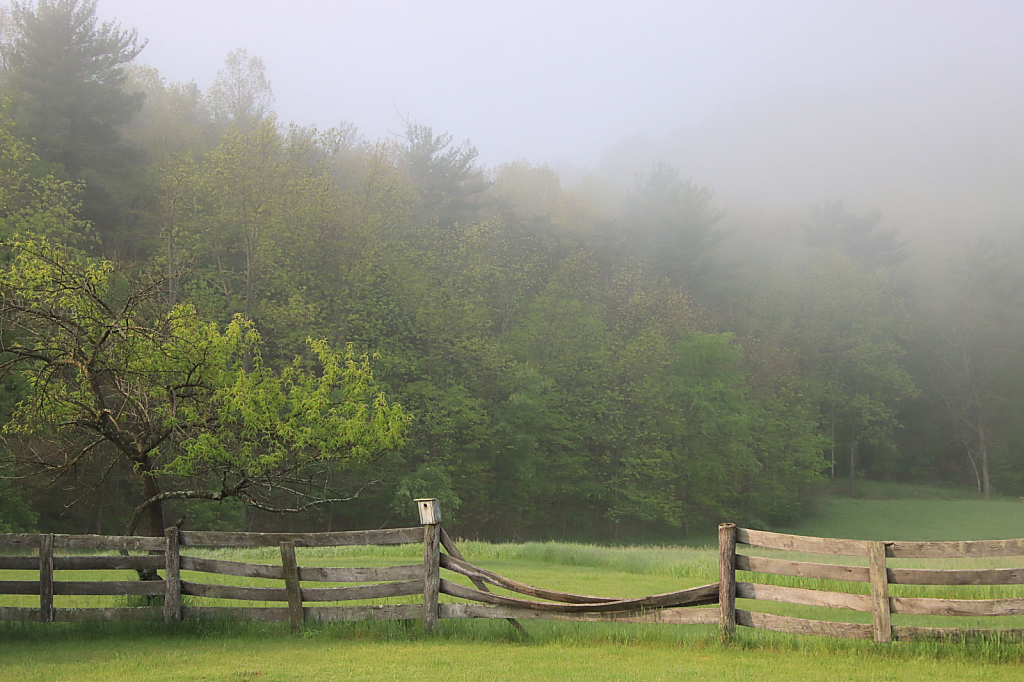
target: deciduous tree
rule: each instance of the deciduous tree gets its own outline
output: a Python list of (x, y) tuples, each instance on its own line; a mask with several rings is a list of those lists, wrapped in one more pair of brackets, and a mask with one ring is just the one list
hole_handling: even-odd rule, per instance
[(0, 371), (22, 373), (29, 391), (3, 432), (19, 440), (20, 465), (50, 472), (57, 481), (79, 470), (94, 470), (99, 481), (121, 461), (130, 463), (143, 494), (127, 529), (131, 533), (144, 513), (153, 534), (161, 534), (164, 526), (163, 502), (174, 499), (224, 500), (232, 497), (264, 510), (295, 511), (353, 496), (370, 481), (352, 470), (370, 463), (402, 444), (410, 416), (399, 406), (389, 403), (374, 384), (369, 359), (349, 348), (339, 353), (322, 341), (309, 340), (317, 369), (315, 374), (299, 359), (278, 373), (262, 361), (259, 333), (240, 315), (225, 327), (202, 321), (192, 306), (180, 303), (167, 310), (162, 283), (139, 287), (119, 276), (111, 263), (82, 260), (59, 249), (42, 237), (15, 238), (4, 245), (15, 253), (11, 265), (0, 273), (0, 322), (17, 333), (0, 347)]

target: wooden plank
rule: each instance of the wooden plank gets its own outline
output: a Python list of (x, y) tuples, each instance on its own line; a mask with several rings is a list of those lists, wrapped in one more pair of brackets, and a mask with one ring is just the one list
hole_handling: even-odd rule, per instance
[(867, 567), (792, 561), (752, 556), (736, 555), (736, 569), (761, 573), (792, 576), (797, 577), (865, 583), (869, 582), (869, 572)]
[(11, 533), (4, 533), (0, 535), (0, 548), (30, 548), (34, 549), (39, 547), (42, 535), (35, 533), (31, 534)]
[(38, 556), (0, 556), (0, 570), (37, 570), (39, 566)]
[(165, 565), (164, 557), (157, 555), (144, 555), (128, 556), (113, 555), (109, 556), (54, 556), (54, 570), (118, 570), (163, 569)]
[[(122, 570), (155, 569), (163, 568), (165, 563), (163, 557), (146, 555), (128, 556), (109, 555), (111, 556), (53, 556), (53, 570)], [(22, 557), (0, 557), (0, 570), (32, 570), (38, 568), (38, 557), (24, 556)]]
[(62, 549), (89, 550), (163, 551), (165, 544), (165, 537), (133, 536), (74, 535), (56, 535), (54, 547)]
[(438, 604), (440, 584), (440, 528), (438, 524), (427, 524), (423, 526), (424, 534), (423, 590), (423, 624), (425, 632), (432, 632), (438, 625)]
[(156, 620), (161, 618), (162, 607), (155, 606), (153, 607), (119, 607), (72, 609), (56, 609), (55, 616), (55, 622), (80, 622), (99, 621)]
[(390, 605), (371, 605), (336, 607), (307, 607), (305, 611), (307, 620), (324, 621), (379, 621), (402, 620), (419, 620), (422, 616), (422, 607), (418, 604), (392, 604)]
[(179, 529), (175, 527), (170, 527), (165, 530), (165, 590), (163, 610), (163, 617), (166, 622), (181, 621), (181, 586), (179, 540)]
[(742, 598), (814, 606), (845, 609), (868, 612), (872, 611), (872, 598), (868, 595), (852, 594), (810, 589), (740, 582), (737, 585), (737, 597)]
[[(408, 565), (387, 567), (298, 567), (300, 581), (307, 582), (379, 582), (423, 579), (423, 564)], [(181, 559), (182, 570), (246, 577), (284, 580), (281, 566), (208, 559), (183, 555)]]
[(527, 620), (550, 620), (592, 622), (618, 622), (663, 624), (667, 625), (694, 624), (714, 625), (719, 623), (719, 612), (717, 608), (676, 608), (647, 611), (598, 614), (590, 613), (569, 614), (512, 607), (457, 603), (442, 603), (440, 607), (440, 618), (479, 618)]
[(423, 539), (423, 527), (318, 533), (262, 533), (199, 531), (181, 531), (181, 546), (247, 547), (264, 546), (279, 546), (281, 542), (292, 542), (298, 547), (352, 546), (363, 545), (419, 544)]
[(402, 581), (422, 579), (424, 569), (422, 564), (381, 567), (298, 567), (300, 581), (317, 582), (377, 582)]
[(1024, 556), (1024, 539), (1003, 540), (964, 541), (960, 542), (902, 542), (898, 541), (886, 543), (886, 556), (897, 558), (957, 558), (980, 557)]
[(441, 580), (440, 592), (452, 596), (493, 605), (569, 613), (636, 611), (658, 608), (686, 606), (696, 606), (714, 604), (718, 602), (718, 583), (712, 584), (681, 591), (633, 599), (610, 602), (586, 604), (570, 604), (550, 602), (538, 602), (497, 595), (473, 589), (445, 580)]
[(575, 594), (543, 589), (517, 582), (450, 556), (441, 555), (439, 563), (442, 567), (470, 578), (473, 582), (489, 583), (513, 592), (542, 599), (567, 603), (575, 603), (586, 604), (607, 602), (608, 603), (620, 601), (612, 598)]
[(424, 587), (424, 581), (421, 577), (415, 580), (346, 587), (314, 588), (302, 588), (302, 597), (306, 602), (342, 601), (389, 598), (403, 596), (422, 594)]
[(13, 607), (4, 607), (0, 606), (0, 621), (26, 621), (39, 622), (40, 618), (40, 610), (37, 608)]
[(282, 560), (282, 567), (288, 604), (289, 618), (292, 629), (296, 631), (301, 630), (303, 626), (303, 615), (302, 606), (303, 598), (298, 573), (298, 569), (295, 551), (295, 544), (291, 542), (280, 542), (280, 549)]
[[(153, 596), (165, 594), (164, 581), (55, 581), (52, 585), (52, 594), (59, 595), (74, 595), (129, 596), (134, 595)], [(0, 594), (35, 595), (40, 593), (40, 583), (36, 581), (0, 581)]]
[(984, 569), (897, 569), (889, 568), (888, 573), (888, 582), (892, 584), (939, 585), (1007, 585), (1024, 584), (1024, 568)]
[(229, 599), (255, 601), (276, 601), (285, 602), (289, 599), (285, 588), (255, 587), (228, 585), (217, 585), (191, 582), (182, 580), (181, 595), (221, 599)]
[(53, 600), (54, 594), (53, 561), (54, 537), (51, 533), (41, 536), (38, 555), (40, 576), (39, 580), (40, 610), (40, 622), (53, 622), (54, 614), (54, 605)]
[(719, 546), (719, 605), (720, 615), (719, 619), (720, 633), (723, 640), (729, 640), (735, 637), (736, 623), (735, 617), (736, 581), (736, 558), (737, 528), (734, 523), (719, 524), (718, 532)]
[(873, 635), (873, 629), (872, 625), (811, 620), (742, 610), (736, 610), (737, 624), (742, 626), (786, 633), (832, 637), (838, 638), (871, 639)]
[(212, 607), (183, 605), (183, 620), (198, 619), (217, 619), (248, 620), (270, 622), (289, 622), (288, 608), (279, 607)]
[(1024, 598), (988, 599), (964, 600), (904, 597), (893, 597), (891, 611), (897, 614), (951, 616), (1005, 616), (1024, 615)]
[(885, 557), (885, 542), (871, 542), (868, 547), (869, 571), (873, 619), (873, 631), (874, 641), (878, 643), (888, 643), (892, 641), (892, 637), (889, 596)]
[[(40, 595), (40, 583), (37, 579), (32, 581), (0, 581), (0, 594), (23, 595)], [(38, 558), (33, 559), (38, 563)]]
[[(447, 557), (441, 556), (442, 567), (446, 559), (455, 559), (466, 566), (470, 566), (442, 525), (440, 539), (442, 547), (451, 555)], [(514, 618), (505, 619), (523, 636), (529, 636), (523, 625)], [(470, 577), (471, 582), (479, 590), (486, 592), (490, 591), (485, 581), (475, 577)]]
[[(418, 580), (349, 587), (317, 588), (302, 588), (302, 598), (306, 601), (342, 601), (385, 598), (421, 594), (423, 589), (423, 579)], [(287, 588), (255, 587), (205, 584), (182, 581), (182, 594), (186, 595), (220, 599), (233, 599), (255, 601), (288, 601)]]
[(133, 581), (60, 581), (54, 583), (54, 594), (61, 595), (94, 595), (117, 596), (152, 596), (163, 595), (165, 591), (164, 580), (149, 580), (143, 581), (135, 580)]
[[(306, 621), (374, 621), (397, 620), (419, 620), (422, 616), (422, 608), (420, 604), (398, 604), (337, 607), (304, 607), (304, 617)], [(239, 620), (251, 620), (273, 622), (285, 622), (289, 620), (288, 609), (279, 607), (204, 607), (184, 606), (183, 610), (185, 619), (212, 618), (229, 618)]]
[(801, 536), (737, 528), (737, 542), (741, 544), (788, 551), (823, 554), (835, 554), (849, 556), (867, 556), (866, 541)]
[(1024, 640), (1024, 629), (969, 629), (899, 626), (894, 626), (894, 637), (899, 641), (912, 641), (930, 639), (937, 639), (959, 641), (988, 638), (993, 639), (1020, 641)]
[(222, 560), (218, 560), (181, 555), (181, 570), (211, 573), (252, 578), (261, 578), (283, 580), (283, 574), (281, 566), (277, 565), (255, 564)]

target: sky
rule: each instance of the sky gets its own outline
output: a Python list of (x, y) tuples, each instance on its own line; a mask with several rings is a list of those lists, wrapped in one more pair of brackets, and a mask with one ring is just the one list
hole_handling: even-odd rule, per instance
[(400, 133), (408, 119), (473, 142), (486, 166), (516, 160), (594, 171), (623, 180), (661, 158), (679, 167), (683, 175), (715, 189), (724, 202), (786, 205), (837, 198), (890, 211), (898, 202), (928, 203), (926, 214), (949, 218), (951, 195), (959, 193), (955, 220), (965, 220), (988, 204), (980, 220), (1024, 223), (1024, 2), (921, 0), (634, 1), (630, 2), (536, 0), (496, 3), (477, 0), (290, 0), (98, 0), (98, 13), (149, 40), (138, 60), (157, 68), (168, 81), (195, 83), (208, 89), (228, 52), (241, 47), (264, 61), (280, 119), (326, 128), (346, 120), (371, 140)]

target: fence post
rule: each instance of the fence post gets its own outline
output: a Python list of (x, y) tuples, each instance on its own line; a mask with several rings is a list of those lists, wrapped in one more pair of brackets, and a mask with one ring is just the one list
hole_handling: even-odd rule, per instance
[(869, 568), (869, 576), (872, 601), (874, 642), (887, 643), (892, 642), (891, 618), (885, 550), (885, 542), (869, 542), (868, 546)]
[(441, 516), (437, 499), (433, 498), (415, 500), (419, 513), (420, 521), (424, 528), (424, 582), (423, 605), (423, 624), (425, 632), (432, 632), (438, 625), (439, 610), (438, 606), (440, 582), (439, 564), (440, 560), (440, 526)]
[(293, 630), (302, 630), (304, 618), (303, 611), (301, 589), (295, 552), (295, 542), (280, 542), (280, 548), (282, 559), (282, 568), (288, 600), (289, 619)]
[(165, 621), (178, 621), (182, 619), (180, 564), (179, 529), (175, 526), (165, 529), (166, 546), (165, 553), (165, 595), (163, 613)]
[(735, 638), (736, 624), (735, 602), (736, 592), (735, 570), (736, 525), (732, 523), (725, 523), (719, 525), (719, 577), (720, 631), (723, 642)]
[(55, 617), (54, 600), (53, 552), (54, 546), (54, 534), (42, 534), (40, 538), (39, 555), (40, 577), (39, 585), (40, 591), (40, 620), (45, 623), (53, 622)]

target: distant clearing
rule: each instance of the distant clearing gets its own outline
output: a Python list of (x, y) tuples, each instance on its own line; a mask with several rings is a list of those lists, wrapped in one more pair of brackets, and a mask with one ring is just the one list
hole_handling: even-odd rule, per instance
[(807, 518), (791, 526), (769, 529), (803, 535), (872, 540), (940, 541), (1024, 538), (1024, 501), (1014, 498), (984, 500), (974, 493), (926, 486), (858, 483), (857, 492), (861, 497), (825, 497)]

